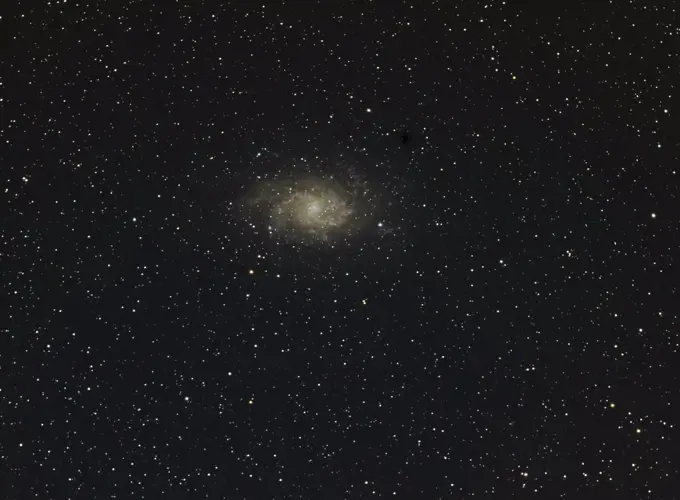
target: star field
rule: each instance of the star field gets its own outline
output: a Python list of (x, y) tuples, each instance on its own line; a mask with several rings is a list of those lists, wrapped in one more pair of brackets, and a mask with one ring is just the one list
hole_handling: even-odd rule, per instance
[(678, 290), (680, 128), (676, 95), (680, 72), (678, 10), (671, 2), (610, 2), (568, 3), (403, 1), (209, 2), (199, 0), (153, 5), (146, 2), (20, 2), (4, 15), (0, 224), (0, 499), (339, 500), (378, 498), (417, 500), (526, 499), (677, 499), (680, 483), (677, 408), (680, 404)]

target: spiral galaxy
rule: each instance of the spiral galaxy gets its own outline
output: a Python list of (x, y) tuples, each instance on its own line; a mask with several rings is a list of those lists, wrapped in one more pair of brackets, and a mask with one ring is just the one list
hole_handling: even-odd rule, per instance
[(258, 181), (246, 197), (250, 221), (256, 226), (265, 224), (270, 236), (290, 242), (304, 242), (308, 243), (336, 241), (352, 236), (361, 228), (369, 215), (368, 190), (365, 185), (355, 182), (342, 182), (332, 177), (324, 177), (312, 175)]

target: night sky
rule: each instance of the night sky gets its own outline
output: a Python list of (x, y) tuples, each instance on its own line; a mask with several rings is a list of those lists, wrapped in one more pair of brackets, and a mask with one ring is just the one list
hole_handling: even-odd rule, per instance
[(678, 291), (680, 115), (680, 32), (673, 2), (601, 2), (577, 3), (424, 1), (216, 2), (189, 0), (174, 3), (62, 1), (22, 2), (0, 20), (3, 71), (0, 215), (0, 499), (341, 500), (388, 498), (412, 500), (505, 499), (680, 499), (680, 352)]

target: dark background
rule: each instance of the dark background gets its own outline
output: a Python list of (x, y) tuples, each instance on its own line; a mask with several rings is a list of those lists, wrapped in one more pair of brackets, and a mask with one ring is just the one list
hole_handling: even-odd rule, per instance
[[(680, 498), (677, 443), (678, 367), (678, 150), (680, 139), (676, 93), (680, 72), (677, 8), (671, 2), (554, 3), (350, 1), (280, 3), (22, 2), (0, 20), (3, 74), (0, 218), (0, 485), (1, 499), (334, 499)], [(335, 246), (284, 246), (255, 231), (232, 207), (262, 173), (278, 173), (302, 156), (328, 166), (352, 165), (382, 197), (372, 228)]]

